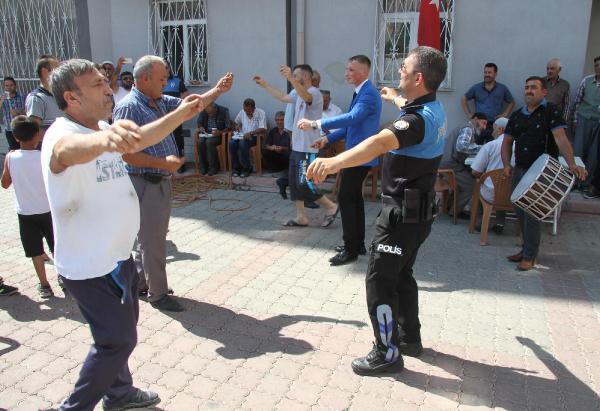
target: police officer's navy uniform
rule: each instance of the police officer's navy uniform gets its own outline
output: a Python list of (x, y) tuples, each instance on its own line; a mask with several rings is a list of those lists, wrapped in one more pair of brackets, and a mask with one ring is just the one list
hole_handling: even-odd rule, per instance
[[(399, 118), (389, 128), (398, 139), (400, 148), (389, 152), (384, 156), (382, 183), (383, 207), (377, 219), (366, 279), (367, 305), (376, 340), (376, 346), (366, 359), (371, 365), (375, 355), (381, 363), (397, 363), (401, 369), (403, 363), (399, 346), (401, 341), (407, 343), (420, 343), (420, 323), (418, 317), (418, 290), (412, 269), (420, 246), (429, 235), (433, 220), (435, 197), (434, 186), (438, 168), (444, 148), (446, 116), (443, 107), (436, 99), (435, 93), (430, 93), (419, 98), (402, 108)], [(352, 363), (354, 371), (361, 374), (360, 359)], [(400, 317), (403, 325), (398, 326)], [(400, 339), (400, 328), (403, 334)]]
[[(162, 93), (170, 96), (180, 98), (182, 94), (188, 91), (182, 79), (172, 73), (168, 79), (167, 78), (167, 83), (163, 89)], [(178, 149), (178, 155), (183, 158), (185, 154), (184, 146), (183, 127), (184, 126), (180, 125), (173, 131), (173, 135)]]

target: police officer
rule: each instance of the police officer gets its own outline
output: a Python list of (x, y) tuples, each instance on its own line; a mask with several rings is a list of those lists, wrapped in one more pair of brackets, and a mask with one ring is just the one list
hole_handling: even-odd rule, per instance
[(429, 235), (432, 223), (435, 199), (434, 184), (444, 145), (446, 117), (442, 105), (436, 99), (436, 91), (446, 75), (447, 63), (443, 54), (434, 48), (419, 47), (412, 50), (405, 59), (399, 71), (401, 79), (399, 85), (408, 103), (401, 109), (400, 116), (393, 124), (349, 150), (333, 158), (318, 158), (309, 167), (307, 177), (319, 182), (342, 169), (359, 165), (385, 153), (382, 182), (383, 206), (377, 220), (375, 233), (371, 246), (366, 282), (367, 305), (374, 332), (375, 342), (372, 351), (365, 357), (355, 359), (352, 363), (352, 368), (358, 375), (368, 375), (383, 372), (397, 372), (403, 370), (403, 360), (401, 354), (419, 356), (422, 352), (418, 311), (418, 290), (412, 269), (420, 246)]
[[(169, 74), (166, 85), (163, 89), (163, 94), (183, 99), (189, 95), (189, 92), (183, 80), (173, 72), (169, 62), (167, 62), (167, 66)], [(179, 157), (185, 157), (183, 130), (183, 125), (179, 125), (173, 132), (178, 151)], [(178, 171), (182, 173), (186, 170), (185, 162)]]

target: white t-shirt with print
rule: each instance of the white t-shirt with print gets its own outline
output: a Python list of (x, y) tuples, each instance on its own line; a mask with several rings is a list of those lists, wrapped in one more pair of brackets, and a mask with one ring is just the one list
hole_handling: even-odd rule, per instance
[(295, 103), (295, 108), (294, 121), (292, 133), (292, 151), (308, 153), (317, 153), (318, 149), (310, 147), (316, 140), (320, 138), (320, 132), (318, 129), (300, 130), (297, 126), (299, 120), (305, 118), (309, 120), (318, 120), (322, 118), (323, 106), (323, 100), (321, 92), (312, 85), (307, 91), (312, 95), (312, 103), (308, 104), (302, 99), (298, 97), (296, 90), (294, 90), (288, 95)]
[[(61, 173), (55, 174), (50, 170), (50, 161), (55, 144), (63, 137), (73, 134), (89, 134), (95, 131), (60, 116), (45, 133), (41, 156), (43, 178), (53, 218), (55, 242), (54, 263), (59, 274), (71, 280), (81, 280), (99, 277), (107, 274), (114, 270), (118, 262), (129, 258), (140, 223), (140, 214), (138, 197), (126, 170), (120, 153), (104, 153), (90, 162), (69, 167)], [(100, 129), (108, 128), (107, 123), (99, 122)]]

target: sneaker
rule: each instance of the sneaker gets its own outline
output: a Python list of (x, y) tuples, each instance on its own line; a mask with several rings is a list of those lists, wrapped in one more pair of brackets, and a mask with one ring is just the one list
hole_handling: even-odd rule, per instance
[(600, 198), (600, 190), (594, 189), (596, 188), (591, 188), (591, 189), (583, 193), (583, 197), (586, 199), (593, 199)]
[(143, 390), (137, 389), (136, 395), (128, 401), (123, 403), (111, 405), (107, 405), (103, 402), (102, 406), (104, 411), (118, 411), (136, 408), (145, 408), (156, 404), (160, 402), (160, 398), (158, 394), (148, 390)]
[[(148, 293), (148, 289), (144, 289), (142, 290), (138, 290), (138, 294), (139, 298), (143, 299), (147, 299)], [(167, 292), (169, 295), (173, 295), (174, 293), (173, 289), (169, 287)]]
[(2, 283), (1, 285), (0, 283), (0, 296), (9, 296), (18, 293), (18, 288), (16, 287), (10, 286)]
[(239, 177), (241, 178), (245, 178), (248, 177), (248, 173), (244, 171), (243, 171), (239, 173)]
[(43, 284), (38, 284), (38, 285), (37, 289), (40, 297), (46, 299), (51, 297), (54, 296), (53, 290), (52, 289), (50, 285), (46, 286), (41, 285)]
[(353, 370), (356, 374), (365, 376), (383, 373), (395, 373), (403, 371), (404, 363), (401, 355), (393, 362), (389, 362), (385, 361), (385, 355), (379, 351), (376, 344), (374, 342), (372, 351), (365, 357), (354, 359), (351, 365)]
[(232, 173), (232, 177), (240, 177), (240, 172), (236, 171), (233, 171)]
[(161, 311), (180, 312), (184, 311), (185, 309), (176, 299), (166, 294), (164, 297), (157, 301), (151, 302), (151, 306)]

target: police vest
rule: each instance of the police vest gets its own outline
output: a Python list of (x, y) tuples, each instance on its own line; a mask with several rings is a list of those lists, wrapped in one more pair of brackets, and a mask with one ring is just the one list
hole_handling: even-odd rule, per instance
[(173, 95), (177, 96), (180, 95), (181, 84), (182, 80), (178, 77), (177, 76), (173, 76), (167, 80), (167, 83), (163, 90), (164, 95), (165, 94)]

